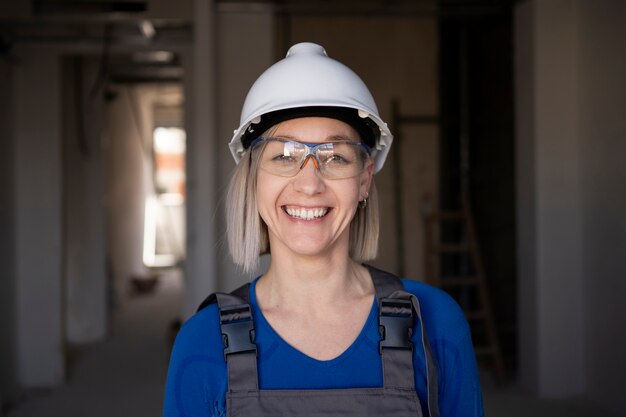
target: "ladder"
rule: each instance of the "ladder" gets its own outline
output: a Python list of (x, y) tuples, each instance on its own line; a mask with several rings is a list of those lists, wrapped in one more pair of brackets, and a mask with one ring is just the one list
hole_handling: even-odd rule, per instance
[(504, 376), (504, 364), (496, 330), (493, 312), (491, 305), (478, 241), (468, 196), (465, 192), (461, 199), (461, 209), (453, 211), (434, 211), (424, 208), (425, 244), (425, 272), (427, 282), (448, 292), (461, 306), (470, 325), (475, 346), (475, 352), (479, 363), (490, 366), (493, 370), (496, 381), (501, 382)]

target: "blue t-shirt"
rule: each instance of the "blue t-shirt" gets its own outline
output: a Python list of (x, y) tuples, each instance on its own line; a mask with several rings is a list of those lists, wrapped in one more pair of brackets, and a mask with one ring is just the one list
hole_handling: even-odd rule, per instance
[[(383, 386), (382, 367), (379, 353), (378, 308), (375, 300), (366, 322), (358, 337), (348, 349), (336, 358), (324, 362), (307, 356), (286, 343), (272, 328), (261, 313), (256, 300), (255, 287), (257, 279), (251, 283), (250, 299), (255, 326), (255, 340), (258, 351), (259, 389), (313, 389), (379, 387)], [(164, 417), (214, 417), (226, 415), (227, 368), (225, 363), (217, 310), (214, 303), (191, 317), (180, 330), (171, 355), (164, 406)], [(424, 322), (439, 373), (439, 405), (441, 417), (483, 417), (482, 398), (469, 327), (462, 312), (454, 300), (443, 291), (417, 281), (403, 280), (404, 289), (418, 297)], [(424, 413), (428, 410), (424, 358), (419, 331), (414, 331), (412, 339), (415, 347), (413, 356), (416, 388)]]

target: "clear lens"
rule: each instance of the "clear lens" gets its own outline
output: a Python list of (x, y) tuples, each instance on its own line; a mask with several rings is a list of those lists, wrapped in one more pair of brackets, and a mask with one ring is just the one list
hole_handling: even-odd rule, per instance
[[(315, 158), (315, 164), (324, 178), (339, 179), (352, 177), (361, 173), (369, 156), (367, 149), (362, 143), (338, 141), (334, 142), (306, 143), (273, 138), (264, 138), (253, 144), (254, 148), (263, 148), (260, 158), (260, 167), (273, 174), (286, 177), (290, 177), (296, 175), (309, 157)], [(264, 147), (258, 146), (264, 142)]]

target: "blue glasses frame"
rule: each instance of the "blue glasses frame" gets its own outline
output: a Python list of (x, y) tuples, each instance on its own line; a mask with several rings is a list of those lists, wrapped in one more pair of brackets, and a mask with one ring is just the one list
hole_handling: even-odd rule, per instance
[[(306, 153), (299, 168), (301, 169), (305, 166), (309, 158), (312, 157), (318, 170), (323, 174), (316, 151), (321, 147), (334, 144), (346, 144), (356, 146), (364, 150), (369, 157), (371, 154), (371, 148), (364, 143), (351, 141), (343, 141), (339, 140), (322, 142), (309, 142), (292, 140), (288, 139), (268, 137), (258, 137), (251, 142), (250, 149), (253, 150), (262, 143), (272, 141), (287, 143), (294, 143), (306, 146)], [(293, 175), (294, 175), (299, 171), (295, 171)]]
[(324, 145), (337, 143), (340, 144), (346, 144), (360, 146), (366, 151), (368, 155), (371, 155), (371, 148), (366, 144), (360, 142), (346, 141), (339, 141), (313, 142), (298, 141), (294, 140), (278, 138), (266, 137), (258, 137), (251, 142), (250, 149), (254, 148), (258, 145), (263, 142), (270, 141), (277, 141), (285, 143), (292, 142), (305, 145), (307, 148), (307, 153), (305, 159), (310, 155), (314, 155), (315, 151), (320, 147)]

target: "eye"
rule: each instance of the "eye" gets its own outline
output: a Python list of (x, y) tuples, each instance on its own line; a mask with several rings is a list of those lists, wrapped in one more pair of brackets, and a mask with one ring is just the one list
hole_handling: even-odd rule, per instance
[(350, 159), (343, 155), (342, 154), (334, 153), (327, 159), (327, 163), (342, 164), (349, 164), (353, 162)]
[(282, 153), (283, 154), (278, 154), (272, 157), (270, 161), (281, 162), (295, 162), (296, 158), (295, 157), (288, 154)]
[(333, 165), (337, 166), (344, 165), (351, 165), (355, 163), (356, 157), (356, 150), (353, 146), (346, 144), (335, 144), (329, 147), (322, 150), (320, 148), (320, 159), (327, 165)]
[(299, 158), (299, 153), (292, 143), (276, 140), (271, 140), (267, 142), (264, 159), (269, 163), (276, 164), (289, 164), (296, 163)]

